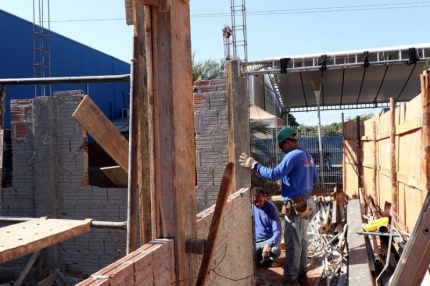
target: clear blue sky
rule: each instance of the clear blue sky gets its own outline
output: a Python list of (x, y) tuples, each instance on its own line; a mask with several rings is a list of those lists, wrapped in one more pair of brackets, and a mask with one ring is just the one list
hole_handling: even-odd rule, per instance
[[(396, 0), (364, 1), (316, 0), (307, 1), (299, 0), (275, 0), (265, 1), (248, 0), (246, 3), (247, 19), (248, 60), (259, 60), (265, 58), (352, 50), (414, 44), (430, 42), (430, 37), (427, 30), (430, 7), (430, 1), (414, 1)], [(129, 61), (132, 53), (132, 27), (125, 24), (125, 15), (124, 0), (92, 0), (54, 1), (50, 0), (50, 10), (51, 30), (125, 61)], [(211, 59), (216, 60), (223, 58), (222, 28), (226, 25), (231, 25), (231, 0), (190, 0), (192, 48), (197, 60)], [(33, 0), (0, 0), (0, 9), (33, 22)], [(341, 112), (325, 111), (322, 114), (322, 125), (340, 121)], [(316, 117), (314, 112), (294, 114), (300, 123), (316, 124)], [(359, 111), (344, 111), (345, 119), (377, 110), (361, 110)], [(44, 0), (44, 21), (48, 20), (48, 1)], [(235, 0), (236, 5), (242, 4), (242, 0)], [(36, 9), (36, 20), (39, 19)], [(40, 0), (35, 0), (36, 6)]]

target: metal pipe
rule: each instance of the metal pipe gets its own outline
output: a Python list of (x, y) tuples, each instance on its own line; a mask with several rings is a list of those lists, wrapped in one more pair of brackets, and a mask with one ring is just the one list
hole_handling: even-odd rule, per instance
[[(91, 227), (100, 228), (119, 228), (126, 229), (127, 222), (121, 222), (101, 221), (91, 221), (90, 225)], [(0, 216), (0, 223), (17, 223), (41, 219), (39, 218), (19, 217), (8, 217)]]
[(18, 78), (0, 79), (0, 85), (20, 85), (43, 84), (61, 84), (84, 83), (93, 83), (116, 82), (130, 82), (130, 74), (124, 74), (122, 75), (116, 75), (94, 76), (90, 76), (68, 77), (61, 77), (39, 78)]

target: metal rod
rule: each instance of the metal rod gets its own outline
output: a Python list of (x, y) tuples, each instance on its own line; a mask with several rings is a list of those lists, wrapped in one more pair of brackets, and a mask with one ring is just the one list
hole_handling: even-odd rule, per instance
[(0, 85), (19, 85), (42, 84), (61, 84), (84, 83), (92, 83), (115, 82), (130, 82), (130, 74), (124, 74), (122, 75), (116, 75), (94, 76), (67, 77), (61, 77), (39, 78), (18, 78), (0, 79)]
[[(90, 225), (91, 227), (102, 228), (119, 228), (126, 229), (127, 222), (121, 222), (101, 221), (91, 221)], [(17, 223), (41, 219), (39, 218), (17, 217), (8, 217), (0, 216), (0, 223)]]

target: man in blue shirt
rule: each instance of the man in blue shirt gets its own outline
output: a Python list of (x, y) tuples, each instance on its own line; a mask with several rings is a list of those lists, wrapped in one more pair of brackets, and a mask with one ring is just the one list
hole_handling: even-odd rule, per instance
[(282, 179), (282, 195), (285, 207), (285, 219), (284, 240), (286, 248), (286, 256), (284, 268), (284, 274), (283, 285), (292, 285), (297, 286), (309, 284), (307, 276), (307, 265), (308, 243), (307, 228), (314, 211), (315, 205), (312, 196), (312, 191), (314, 184), (318, 183), (317, 173), (313, 159), (308, 152), (299, 146), (298, 139), (295, 131), (290, 128), (284, 128), (277, 133), (277, 142), (281, 150), (286, 154), (278, 166), (273, 169), (265, 167), (260, 164), (251, 157), (243, 153), (240, 156), (239, 161), (241, 165), (257, 172), (262, 177), (274, 181)]
[(252, 212), (254, 217), (255, 227), (255, 243), (256, 259), (257, 265), (270, 265), (271, 261), (279, 257), (281, 253), (280, 243), (281, 241), (281, 234), (282, 230), (279, 217), (279, 212), (275, 204), (266, 199), (266, 192), (260, 187), (254, 187), (252, 190), (252, 197), (253, 201), (252, 208)]

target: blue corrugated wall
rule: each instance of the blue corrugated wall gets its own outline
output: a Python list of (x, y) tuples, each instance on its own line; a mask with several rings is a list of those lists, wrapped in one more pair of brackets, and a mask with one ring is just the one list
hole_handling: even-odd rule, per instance
[[(130, 64), (91, 48), (54, 32), (46, 31), (50, 34), (51, 64), (51, 77), (78, 76), (115, 75), (130, 73)], [(13, 78), (34, 78), (33, 23), (29, 22), (4, 11), (0, 9), (0, 79)], [(52, 85), (52, 92), (80, 89), (87, 93), (110, 120), (121, 118), (121, 109), (129, 107), (129, 94), (130, 87), (129, 83), (94, 83), (90, 84), (60, 84)], [(35, 97), (35, 85), (25, 85), (13, 86), (6, 86), (5, 117), (5, 128), (10, 128), (10, 99), (26, 99)], [(122, 44), (112, 39), (112, 45)], [(49, 85), (46, 89), (49, 95)]]

